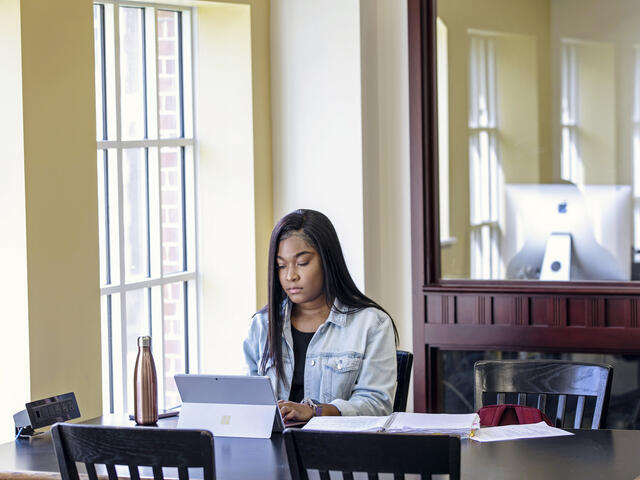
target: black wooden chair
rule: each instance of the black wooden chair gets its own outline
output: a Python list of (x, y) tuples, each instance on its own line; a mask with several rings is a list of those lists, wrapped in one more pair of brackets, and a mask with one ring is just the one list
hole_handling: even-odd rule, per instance
[(140, 480), (139, 466), (152, 467), (154, 480), (163, 480), (163, 467), (177, 467), (179, 480), (185, 480), (189, 478), (188, 468), (203, 468), (203, 480), (215, 480), (214, 447), (212, 434), (207, 431), (136, 427), (119, 427), (57, 423), (53, 426), (51, 431), (62, 480), (79, 480), (76, 462), (84, 463), (90, 480), (98, 480), (95, 464), (105, 464), (109, 480), (117, 480), (116, 465), (128, 466), (128, 475), (131, 480)]
[(410, 352), (398, 350), (397, 353), (397, 387), (394, 400), (393, 409), (394, 412), (402, 412), (406, 411), (407, 400), (411, 375), (411, 369), (413, 361), (413, 354)]
[[(479, 361), (475, 363), (475, 406), (476, 410), (487, 404), (505, 404), (506, 394), (517, 394), (517, 404), (535, 406), (547, 414), (557, 427), (566, 428), (582, 428), (586, 399), (596, 400), (590, 429), (605, 427), (613, 370), (610, 365), (585, 363), (556, 360), (505, 360), (503, 361)], [(567, 400), (571, 395), (576, 397), (575, 415), (572, 424), (566, 421)]]
[(308, 480), (307, 470), (319, 470), (320, 480), (330, 480), (329, 471), (342, 472), (342, 479), (353, 480), (353, 472), (367, 472), (369, 479), (381, 478), (376, 474), (383, 473), (392, 473), (395, 480), (404, 478), (404, 474), (420, 474), (423, 480), (430, 479), (432, 474), (449, 474), (451, 480), (460, 480), (460, 439), (454, 436), (376, 433), (361, 433), (327, 432), (288, 429), (283, 433), (292, 480)]

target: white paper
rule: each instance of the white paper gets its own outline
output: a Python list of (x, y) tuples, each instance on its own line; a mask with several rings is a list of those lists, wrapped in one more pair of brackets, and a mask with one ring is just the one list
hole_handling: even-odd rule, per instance
[(384, 431), (393, 433), (451, 434), (466, 437), (474, 430), (479, 429), (479, 418), (477, 414), (429, 414), (397, 412), (388, 417), (380, 416), (332, 416), (314, 417), (302, 428), (309, 430), (339, 431), (346, 432), (377, 432)]
[(305, 430), (319, 430), (349, 432), (374, 432), (381, 431), (389, 417), (383, 416), (322, 416), (318, 417), (314, 417), (302, 428)]
[(564, 436), (574, 434), (561, 429), (549, 426), (544, 422), (532, 424), (502, 426), (482, 428), (476, 432), (472, 439), (479, 442), (486, 442), (501, 441), (519, 439)]
[(414, 413), (396, 412), (393, 419), (386, 431), (391, 432), (415, 432), (469, 435), (472, 430), (479, 428), (480, 422), (479, 417), (476, 413), (470, 414), (432, 414)]

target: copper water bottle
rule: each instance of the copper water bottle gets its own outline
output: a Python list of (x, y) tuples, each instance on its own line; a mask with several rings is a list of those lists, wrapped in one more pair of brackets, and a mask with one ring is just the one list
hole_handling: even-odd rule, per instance
[(156, 370), (151, 350), (151, 336), (140, 336), (138, 339), (138, 351), (134, 373), (134, 417), (137, 424), (144, 425), (151, 425), (156, 423), (158, 419), (158, 406), (157, 395), (158, 395)]

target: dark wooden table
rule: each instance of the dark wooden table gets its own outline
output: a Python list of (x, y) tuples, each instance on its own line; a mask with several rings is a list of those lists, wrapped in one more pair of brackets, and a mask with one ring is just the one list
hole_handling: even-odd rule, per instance
[[(481, 443), (464, 440), (462, 447), (462, 479), (519, 479), (553, 480), (580, 479), (632, 480), (640, 475), (640, 430), (580, 430), (573, 436), (489, 443)], [(274, 434), (270, 440), (215, 437), (216, 478), (223, 480), (242, 479), (290, 479), (285, 449), (281, 434)], [(46, 433), (30, 440), (21, 440), (0, 445), (0, 480), (51, 479), (57, 475), (58, 470), (50, 435)], [(96, 419), (85, 423), (121, 425), (134, 424), (123, 417), (109, 416)], [(161, 426), (168, 427), (176, 424), (175, 419), (161, 420)]]

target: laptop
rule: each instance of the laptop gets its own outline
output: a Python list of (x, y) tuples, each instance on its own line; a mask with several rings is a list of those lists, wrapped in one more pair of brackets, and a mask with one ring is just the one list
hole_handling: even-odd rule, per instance
[(268, 377), (261, 376), (186, 374), (178, 374), (174, 377), (182, 400), (182, 404), (177, 428), (209, 429), (215, 436), (255, 438), (270, 438), (272, 431), (280, 432), (284, 429), (284, 423), (277, 404), (277, 400)]

